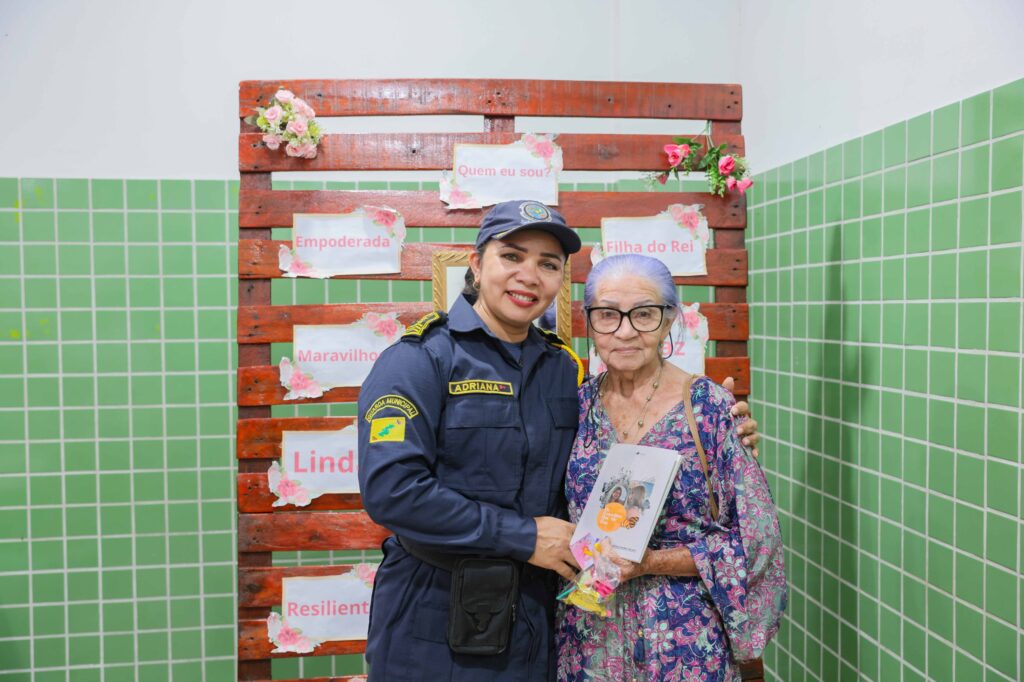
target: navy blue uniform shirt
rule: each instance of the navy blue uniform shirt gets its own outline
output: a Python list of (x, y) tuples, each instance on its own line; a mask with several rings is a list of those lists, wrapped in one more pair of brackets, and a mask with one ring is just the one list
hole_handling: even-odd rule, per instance
[[(401, 340), (382, 353), (359, 392), (359, 479), (363, 502), (372, 519), (402, 537), (444, 552), (509, 557), (525, 562), (534, 552), (537, 515), (566, 518), (563, 485), (567, 461), (577, 427), (577, 362), (565, 351), (531, 327), (518, 360), (488, 329), (467, 300), (460, 296), (445, 319), (414, 325)], [(446, 642), (450, 575), (409, 555), (393, 537), (384, 542), (384, 559), (375, 579), (367, 651), (371, 680), (385, 682), (413, 680), (501, 681), (554, 679), (553, 616), (557, 575), (526, 564), (521, 577), (521, 591), (509, 647), (499, 656), (454, 655)]]

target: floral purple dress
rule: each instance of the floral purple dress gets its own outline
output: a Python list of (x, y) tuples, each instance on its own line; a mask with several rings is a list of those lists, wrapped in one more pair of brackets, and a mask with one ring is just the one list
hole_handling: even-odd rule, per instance
[[(780, 529), (770, 491), (760, 467), (739, 442), (729, 410), (734, 402), (732, 394), (703, 376), (692, 384), (692, 401), (719, 508), (719, 518), (712, 522), (705, 479), (681, 401), (650, 429), (638, 444), (677, 450), (684, 459), (650, 543), (651, 548), (689, 547), (701, 577), (642, 576), (619, 586), (608, 619), (559, 603), (557, 630), (558, 681), (574, 682), (586, 680), (731, 682), (741, 680), (734, 652), (744, 660), (756, 658), (776, 631), (787, 600)], [(588, 421), (587, 416), (596, 394), (596, 379), (580, 387), (581, 424), (568, 465), (566, 491), (571, 521), (577, 522), (596, 480), (607, 448), (618, 439), (599, 399)]]

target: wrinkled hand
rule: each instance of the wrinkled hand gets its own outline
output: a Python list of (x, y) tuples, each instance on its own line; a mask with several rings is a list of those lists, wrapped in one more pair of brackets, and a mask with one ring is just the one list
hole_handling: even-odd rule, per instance
[(533, 565), (552, 570), (567, 580), (572, 580), (576, 574), (578, 566), (569, 548), (570, 541), (576, 525), (563, 520), (548, 516), (534, 517), (537, 530), (534, 553), (527, 562)]
[[(615, 554), (614, 550), (610, 558), (620, 569), (620, 585), (628, 581), (646, 574), (643, 561), (639, 563), (631, 561)], [(648, 559), (651, 549), (645, 550), (644, 560)]]
[[(741, 439), (743, 445), (751, 448), (755, 458), (759, 457), (759, 452), (757, 446), (761, 437), (757, 431), (757, 422), (750, 415), (749, 404), (745, 401), (739, 401), (731, 408), (731, 414), (737, 418), (737, 432)], [(733, 393), (734, 387), (735, 382), (733, 377), (728, 377), (722, 383), (723, 387)]]

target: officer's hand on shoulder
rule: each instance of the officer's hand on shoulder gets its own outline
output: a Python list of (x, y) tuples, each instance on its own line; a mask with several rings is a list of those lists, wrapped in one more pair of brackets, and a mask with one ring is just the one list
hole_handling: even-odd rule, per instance
[(536, 539), (534, 552), (528, 561), (532, 565), (552, 570), (567, 580), (572, 580), (579, 568), (569, 548), (570, 541), (576, 525), (563, 520), (548, 516), (534, 517), (537, 529)]
[[(749, 404), (745, 401), (738, 401), (731, 409), (731, 414), (736, 417), (737, 433), (741, 437), (743, 445), (752, 449), (752, 453), (755, 458), (759, 457), (758, 443), (760, 439), (760, 435), (757, 430), (758, 423), (750, 414)], [(727, 377), (722, 384), (730, 393), (734, 392), (735, 380), (731, 377)]]

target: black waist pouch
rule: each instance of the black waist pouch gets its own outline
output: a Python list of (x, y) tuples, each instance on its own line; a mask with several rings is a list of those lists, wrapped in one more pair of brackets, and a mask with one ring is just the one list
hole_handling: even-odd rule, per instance
[(519, 566), (515, 561), (505, 558), (487, 558), (465, 557), (458, 560), (452, 571), (448, 632), (448, 645), (454, 653), (476, 655), (494, 655), (504, 652), (509, 643), (519, 592)]

